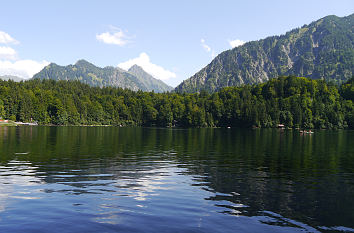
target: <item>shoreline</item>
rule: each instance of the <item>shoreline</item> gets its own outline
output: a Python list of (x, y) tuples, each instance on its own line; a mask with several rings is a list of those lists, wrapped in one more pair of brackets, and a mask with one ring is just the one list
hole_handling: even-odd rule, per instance
[(314, 131), (325, 130), (351, 130), (353, 129), (345, 128), (339, 128), (335, 129), (325, 128), (317, 129), (319, 128), (308, 128), (304, 129), (296, 128), (291, 128), (263, 127), (232, 127), (228, 126), (220, 127), (170, 127), (154, 126), (132, 125), (125, 126), (121, 125), (59, 125), (47, 124), (49, 125), (43, 124), (32, 124), (28, 123), (16, 124), (18, 122), (0, 123), (0, 127), (5, 126), (9, 126), (11, 127), (16, 126), (20, 127), (25, 126), (35, 126), (56, 127), (114, 127), (121, 128), (132, 127), (151, 128), (172, 129), (230, 129), (250, 129), (254, 130), (261, 129), (275, 129), (281, 132), (286, 131), (297, 131), (300, 133), (306, 134), (306, 131), (312, 131), (312, 134)]

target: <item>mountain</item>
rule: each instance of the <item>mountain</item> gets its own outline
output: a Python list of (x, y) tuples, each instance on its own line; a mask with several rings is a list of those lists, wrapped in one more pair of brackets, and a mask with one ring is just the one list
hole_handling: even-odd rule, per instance
[[(154, 78), (145, 72), (142, 68), (138, 67), (132, 69), (133, 72), (128, 72), (122, 69), (109, 66), (108, 67), (100, 68), (85, 60), (79, 60), (74, 65), (62, 66), (52, 63), (45, 67), (38, 73), (33, 76), (33, 78), (43, 79), (64, 80), (77, 80), (92, 86), (97, 86), (101, 87), (108, 86), (118, 87), (130, 89), (135, 91), (139, 90), (146, 91), (164, 92), (164, 91), (172, 89), (161, 81)], [(140, 75), (135, 75), (134, 72), (138, 73)], [(143, 79), (147, 76), (147, 80)]]
[(245, 84), (252, 84), (264, 82), (270, 79), (283, 75), (292, 75), (309, 77), (313, 79), (324, 79), (328, 81), (334, 81), (337, 83), (342, 83), (352, 77), (354, 73), (354, 14), (344, 17), (328, 16), (304, 26), (290, 31), (283, 35), (270, 37), (257, 41), (248, 42), (243, 45), (221, 53), (205, 67), (193, 76), (181, 83), (175, 90), (178, 92), (196, 92), (202, 90), (215, 91), (227, 86), (235, 86)]
[(2, 75), (4, 76), (0, 76), (1, 81), (2, 80), (5, 80), (6, 81), (11, 79), (12, 80), (16, 82), (19, 82), (25, 80), (21, 78), (16, 76), (10, 75)]
[(134, 65), (127, 71), (131, 74), (138, 78), (138, 80), (151, 90), (153, 90), (156, 92), (167, 92), (172, 90), (173, 88), (170, 86), (169, 86), (162, 81), (154, 78), (153, 76), (144, 71), (141, 67), (137, 65)]

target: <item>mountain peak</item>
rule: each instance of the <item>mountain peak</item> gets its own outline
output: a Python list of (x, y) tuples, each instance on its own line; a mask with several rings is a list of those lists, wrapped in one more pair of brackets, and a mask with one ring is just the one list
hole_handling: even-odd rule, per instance
[(353, 14), (345, 17), (339, 17), (332, 15), (324, 17), (300, 28), (294, 29), (280, 36), (272, 36), (256, 41), (251, 41), (235, 48), (231, 50), (224, 51), (215, 58), (209, 64), (194, 75), (180, 84), (175, 90), (178, 92), (197, 92), (201, 90), (206, 90), (212, 92), (228, 86), (238, 86), (244, 84), (254, 84), (266, 81), (273, 78), (284, 75), (293, 75), (303, 77), (308, 77), (314, 79), (323, 79), (340, 83), (344, 82), (350, 78), (354, 73), (352, 61), (354, 56), (353, 29), (354, 20)]
[(75, 66), (96, 66), (86, 60), (82, 59), (78, 60), (75, 64)]
[(135, 91), (140, 90), (146, 91), (165, 92), (173, 89), (161, 81), (154, 78), (143, 70), (140, 66), (135, 65), (130, 68), (128, 72), (117, 67), (117, 68), (110, 66), (103, 68), (98, 67), (87, 61), (82, 59), (77, 61), (74, 65), (63, 66), (59, 66), (54, 63), (52, 63), (44, 68), (38, 73), (33, 76), (32, 78), (61, 80), (76, 80), (92, 86), (97, 86), (101, 87), (106, 86), (111, 86), (131, 89)]
[(135, 76), (143, 83), (147, 86), (152, 87), (150, 88), (156, 92), (164, 92), (172, 90), (172, 87), (169, 86), (160, 80), (155, 78), (141, 67), (135, 64), (133, 66), (129, 68), (128, 72), (133, 75)]
[(142, 71), (146, 72), (144, 69), (136, 64), (135, 64), (129, 68), (128, 71), (128, 72), (137, 71)]
[(145, 71), (143, 68), (136, 64), (135, 64), (129, 68), (128, 71), (130, 73), (136, 76), (148, 76), (155, 79), (152, 75)]

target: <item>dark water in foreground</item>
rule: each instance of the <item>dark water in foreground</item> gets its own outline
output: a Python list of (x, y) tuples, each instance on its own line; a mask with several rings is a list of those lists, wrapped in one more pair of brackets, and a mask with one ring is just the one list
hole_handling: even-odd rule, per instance
[(354, 131), (319, 131), (312, 135), (301, 135), (295, 131), (223, 129), (169, 129), (90, 127), (0, 127), (0, 232), (190, 232), (324, 232), (329, 231), (354, 232)]

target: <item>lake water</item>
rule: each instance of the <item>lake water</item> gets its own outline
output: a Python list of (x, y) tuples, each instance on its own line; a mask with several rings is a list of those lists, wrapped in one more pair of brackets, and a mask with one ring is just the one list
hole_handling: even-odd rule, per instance
[(311, 135), (301, 135), (296, 131), (281, 131), (274, 129), (243, 130), (239, 129), (174, 129), (95, 127), (0, 127), (0, 232), (61, 232), (221, 232), (354, 232), (354, 131), (317, 131)]

